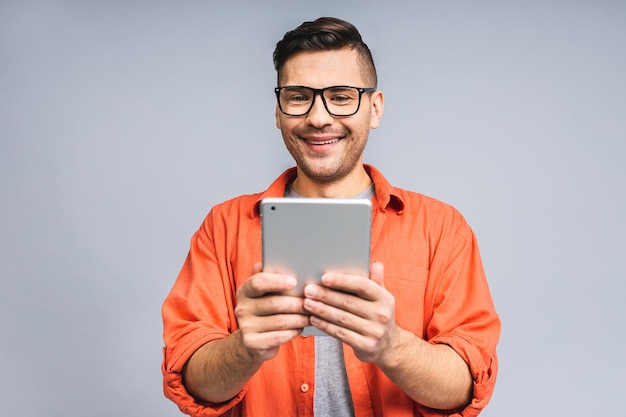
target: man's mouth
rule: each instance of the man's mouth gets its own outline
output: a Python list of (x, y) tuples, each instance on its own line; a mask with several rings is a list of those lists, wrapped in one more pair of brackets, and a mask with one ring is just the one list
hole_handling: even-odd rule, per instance
[(339, 137), (334, 139), (323, 141), (317, 141), (305, 139), (306, 142), (312, 145), (325, 145), (335, 143), (339, 141)]

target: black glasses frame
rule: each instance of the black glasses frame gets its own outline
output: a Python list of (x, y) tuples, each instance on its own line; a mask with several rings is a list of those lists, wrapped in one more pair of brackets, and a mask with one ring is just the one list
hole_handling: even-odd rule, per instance
[[(285, 86), (277, 87), (274, 89), (280, 111), (285, 115), (298, 117), (307, 115), (311, 110), (314, 105), (316, 96), (320, 96), (326, 110), (331, 116), (340, 117), (347, 117), (356, 114), (360, 108), (362, 94), (376, 91), (376, 87), (366, 88), (342, 85), (336, 86), (331, 86), (320, 89), (304, 86), (295, 85), (297, 86)], [(359, 94), (358, 99), (358, 104), (356, 110), (352, 113), (339, 115), (330, 111), (323, 93), (327, 90), (337, 88), (352, 88), (357, 90)], [(313, 92), (313, 96), (310, 107), (308, 108), (306, 112), (299, 114), (292, 114), (284, 111), (280, 102), (280, 91), (287, 88), (300, 88), (309, 90)]]

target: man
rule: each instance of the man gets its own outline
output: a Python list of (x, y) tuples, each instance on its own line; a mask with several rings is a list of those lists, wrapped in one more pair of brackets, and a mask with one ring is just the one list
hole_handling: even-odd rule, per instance
[[(497, 372), (496, 347), (501, 325), (492, 303), (473, 232), (456, 209), (420, 194), (392, 187), (375, 167), (363, 164), (363, 153), (370, 129), (377, 128), (383, 115), (383, 93), (376, 90), (377, 78), (371, 54), (355, 26), (335, 18), (321, 18), (288, 32), (275, 48), (274, 62), (278, 77), (276, 123), (297, 166), (283, 173), (264, 193), (241, 196), (214, 207), (192, 239), (190, 253), (163, 307), (165, 349), (163, 367), (165, 394), (186, 413), (195, 416), (438, 416), (449, 415), (476, 416), (490, 399)], [(294, 277), (261, 271), (260, 199), (271, 197), (371, 198), (373, 205), (370, 277), (326, 272), (320, 285), (308, 285), (302, 298), (283, 294), (297, 284)], [(300, 335), (304, 326), (313, 325), (331, 336), (305, 337)]]

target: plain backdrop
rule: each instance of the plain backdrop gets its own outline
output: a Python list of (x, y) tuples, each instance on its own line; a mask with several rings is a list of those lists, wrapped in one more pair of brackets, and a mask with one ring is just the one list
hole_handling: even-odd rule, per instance
[(622, 415), (623, 409), (626, 339), (625, 277), (626, 149), (626, 2), (617, 0), (527, 1), (110, 1), (0, 0), (0, 335), (0, 416), (52, 416), (179, 416), (178, 408), (162, 396), (160, 366), (162, 345), (160, 308), (187, 254), (189, 240), (212, 205), (237, 195), (261, 190), (293, 163), (274, 124), (274, 73), (271, 56), (276, 40), (304, 21), (328, 14), (354, 22), (373, 51), (386, 104), (382, 126), (371, 134), (365, 160), (378, 166), (394, 185), (425, 193), (454, 205), (465, 215), (477, 234), (496, 306), (503, 322), (498, 385), (484, 416)]

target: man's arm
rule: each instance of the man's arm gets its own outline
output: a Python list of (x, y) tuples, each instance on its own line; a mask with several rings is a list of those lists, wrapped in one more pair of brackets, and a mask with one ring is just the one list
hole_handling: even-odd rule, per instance
[(472, 398), (473, 380), (468, 366), (460, 356), (449, 346), (441, 344), (431, 344), (403, 329), (396, 327), (397, 336), (392, 338), (390, 346), (375, 362), (390, 379), (417, 402), (431, 408), (443, 410), (463, 408), (469, 404)]
[(310, 320), (312, 324), (349, 345), (360, 360), (374, 363), (397, 385), (415, 401), (427, 407), (444, 410), (461, 408), (471, 402), (473, 381), (468, 365), (464, 361), (453, 349), (445, 345), (433, 345), (413, 334), (396, 326), (394, 314), (395, 308), (395, 298), (384, 288), (383, 281), (384, 272), (382, 263), (373, 263), (370, 278), (336, 274), (325, 274), (322, 279), (323, 286), (310, 285), (305, 288), (305, 308), (313, 315)]
[(183, 379), (186, 389), (196, 398), (207, 402), (216, 403), (223, 402), (233, 398), (256, 372), (261, 365), (263, 361), (254, 360), (245, 349), (241, 340), (241, 333), (238, 329), (228, 337), (210, 342), (204, 345), (193, 354), (183, 369)]
[(204, 345), (193, 354), (183, 369), (183, 379), (186, 389), (197, 399), (212, 403), (224, 402), (234, 397), (257, 371), (263, 362), (276, 356), (281, 345), (297, 337), (302, 331), (303, 327), (309, 325), (309, 319), (303, 310), (301, 298), (281, 295), (278, 293), (295, 288), (296, 282), (295, 278), (284, 275), (260, 272), (261, 263), (254, 265), (253, 275), (237, 291), (237, 306), (235, 310), (239, 329), (223, 339), (213, 341)]

